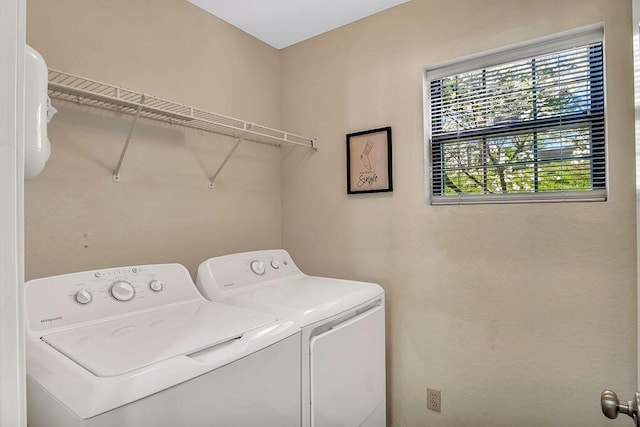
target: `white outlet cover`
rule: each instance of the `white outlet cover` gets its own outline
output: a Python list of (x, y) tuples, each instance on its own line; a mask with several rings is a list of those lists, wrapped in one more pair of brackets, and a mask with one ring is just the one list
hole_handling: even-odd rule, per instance
[(441, 391), (427, 388), (427, 405), (428, 409), (438, 412), (441, 412)]
[(188, 0), (193, 4), (278, 49), (284, 48), (299, 42), (348, 24), (409, 1), (408, 0), (253, 0)]

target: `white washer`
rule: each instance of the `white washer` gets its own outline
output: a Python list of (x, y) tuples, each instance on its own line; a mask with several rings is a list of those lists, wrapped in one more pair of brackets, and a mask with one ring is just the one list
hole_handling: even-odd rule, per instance
[(291, 321), (278, 321), (275, 316), (233, 306), (206, 301), (198, 292), (187, 270), (179, 264), (163, 264), (98, 270), (33, 280), (26, 284), (27, 334), (27, 369), (28, 423), (30, 427), (158, 427), (227, 425), (232, 426), (300, 426), (299, 328)]
[(274, 314), (281, 320), (292, 319), (301, 327), (302, 426), (306, 427), (347, 426), (386, 426), (385, 369), (385, 325), (384, 290), (377, 284), (307, 276), (298, 269), (287, 252), (283, 250), (267, 250), (235, 254), (209, 259), (199, 266), (196, 286), (206, 298)]

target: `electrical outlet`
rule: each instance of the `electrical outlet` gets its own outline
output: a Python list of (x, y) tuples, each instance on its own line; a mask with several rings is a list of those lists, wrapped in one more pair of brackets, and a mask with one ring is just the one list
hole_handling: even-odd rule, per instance
[(427, 408), (437, 412), (441, 412), (441, 391), (428, 388), (427, 391)]

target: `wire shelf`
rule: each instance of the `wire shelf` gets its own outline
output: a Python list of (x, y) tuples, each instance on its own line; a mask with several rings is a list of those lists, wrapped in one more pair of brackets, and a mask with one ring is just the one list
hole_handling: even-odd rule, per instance
[(49, 96), (53, 99), (77, 103), (103, 109), (125, 113), (163, 122), (234, 137), (279, 147), (285, 145), (297, 145), (317, 149), (316, 140), (298, 135), (185, 105), (150, 95), (82, 77), (54, 69), (49, 69)]

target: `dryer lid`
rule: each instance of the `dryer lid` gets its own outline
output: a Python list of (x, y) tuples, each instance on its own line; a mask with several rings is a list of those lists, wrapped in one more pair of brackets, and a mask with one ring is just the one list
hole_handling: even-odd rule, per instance
[(99, 323), (43, 336), (41, 339), (63, 354), (99, 377), (108, 377), (120, 375), (176, 356), (185, 355), (241, 337), (244, 333), (276, 321), (274, 316), (217, 303), (198, 301)]

